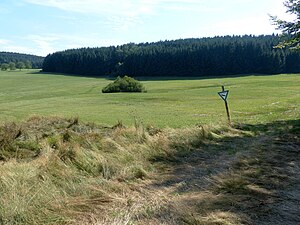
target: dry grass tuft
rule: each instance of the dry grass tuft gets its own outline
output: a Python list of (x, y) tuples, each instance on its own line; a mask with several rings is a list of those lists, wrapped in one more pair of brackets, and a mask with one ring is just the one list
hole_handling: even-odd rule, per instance
[[(134, 127), (127, 128), (120, 122), (111, 128), (98, 126), (94, 124), (86, 124), (80, 123), (78, 118), (67, 119), (56, 117), (50, 118), (35, 116), (20, 124), (11, 123), (3, 124), (0, 128), (1, 137), (0, 142), (0, 151), (2, 163), (0, 167), (1, 176), (0, 183), (1, 188), (0, 193), (0, 221), (4, 224), (12, 223), (23, 224), (52, 224), (70, 222), (74, 222), (74, 218), (81, 217), (97, 219), (92, 215), (97, 211), (107, 212), (102, 219), (118, 222), (132, 219), (133, 211), (145, 212), (139, 216), (150, 217), (158, 206), (158, 199), (150, 206), (151, 201), (145, 197), (137, 201), (127, 196), (122, 196), (123, 191), (136, 182), (151, 178), (156, 169), (151, 162), (157, 159), (167, 159), (172, 158), (175, 152), (184, 154), (197, 148), (206, 139), (211, 139), (212, 135), (208, 127), (199, 127), (181, 130), (170, 129), (166, 130), (156, 129), (152, 127), (145, 128), (141, 123), (136, 123)], [(111, 202), (118, 202), (126, 208), (113, 221), (106, 217), (110, 210), (105, 206), (114, 204)], [(146, 209), (140, 202), (147, 202)], [(137, 191), (129, 190), (131, 194)]]
[[(112, 127), (103, 127), (95, 124), (81, 123), (78, 118), (67, 119), (56, 117), (47, 118), (35, 116), (20, 124), (10, 123), (0, 125), (0, 224), (130, 224), (136, 222), (140, 224), (246, 224), (255, 221), (255, 217), (260, 218), (267, 215), (268, 211), (263, 206), (276, 202), (278, 198), (277, 190), (291, 184), (290, 179), (294, 165), (298, 165), (298, 128), (293, 125), (286, 128), (286, 133), (282, 136), (278, 129), (266, 135), (256, 136), (250, 132), (228, 127), (219, 127), (199, 126), (181, 129), (159, 129), (151, 127), (145, 127), (137, 121), (133, 127), (124, 127), (121, 122)], [(166, 169), (165, 173), (174, 173), (173, 176), (161, 176), (162, 183), (154, 185), (161, 169)], [(225, 162), (217, 162), (218, 158)]]

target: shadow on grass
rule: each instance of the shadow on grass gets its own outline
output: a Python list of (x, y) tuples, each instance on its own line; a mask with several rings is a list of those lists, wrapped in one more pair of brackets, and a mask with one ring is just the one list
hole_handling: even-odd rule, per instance
[[(288, 121), (276, 121), (272, 123), (253, 125), (235, 125), (236, 129), (253, 132), (252, 136), (239, 135), (234, 137), (226, 136), (220, 139), (213, 139), (200, 145), (191, 152), (186, 154), (179, 151), (169, 159), (160, 159), (159, 163), (163, 164), (165, 171), (161, 173), (161, 178), (153, 184), (154, 188), (168, 188), (172, 190), (171, 196), (176, 196), (173, 203), (177, 206), (175, 210), (178, 215), (178, 223), (189, 224), (300, 224), (300, 120), (292, 120)], [(162, 217), (158, 211), (157, 218)]]
[(45, 74), (46, 75), (60, 76), (73, 77), (91, 78), (96, 79), (94, 78), (105, 79), (114, 80), (115, 78), (116, 77), (102, 76), (96, 76), (88, 75), (72, 74), (65, 73), (53, 72), (45, 72), (41, 70), (39, 71), (32, 71), (28, 72), (28, 74), (41, 75)]
[[(135, 78), (138, 80), (143, 81), (164, 81), (181, 80), (179, 81), (188, 80), (199, 80), (214, 79), (235, 78), (243, 77), (256, 76), (268, 76), (279, 75), (277, 74), (238, 74), (234, 75), (213, 75), (193, 76), (188, 75), (176, 76), (170, 76), (166, 75), (158, 76), (132, 76)], [(44, 74), (55, 75), (73, 77), (96, 78), (106, 79), (110, 80), (114, 80), (116, 79), (118, 75), (93, 75), (77, 74), (69, 73), (49, 72), (45, 72), (41, 70), (39, 71), (29, 72), (29, 74)], [(129, 73), (128, 76), (131, 76)]]

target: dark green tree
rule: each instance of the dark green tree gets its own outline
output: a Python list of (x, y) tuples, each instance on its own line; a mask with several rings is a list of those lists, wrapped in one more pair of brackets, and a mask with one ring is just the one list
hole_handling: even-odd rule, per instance
[(271, 16), (271, 20), (273, 21), (273, 24), (277, 26), (277, 29), (282, 31), (282, 34), (285, 39), (276, 46), (278, 48), (284, 48), (286, 47), (292, 49), (300, 49), (300, 0), (286, 0), (283, 4), (287, 9), (286, 13), (297, 16), (296, 17), (295, 21), (290, 21), (282, 20), (276, 16)]
[(16, 68), (20, 70), (24, 69), (25, 67), (25, 66), (24, 62), (17, 62), (16, 64)]
[(4, 63), (2, 64), (1, 65), (1, 70), (5, 71), (9, 69), (9, 64), (5, 63)]
[[(14, 63), (20, 62), (24, 62), (26, 64), (26, 68), (30, 68), (28, 67), (31, 63), (31, 67), (36, 69), (38, 68), (42, 68), (42, 64), (44, 59), (44, 57), (37, 56), (33, 55), (16, 53), (6, 52), (0, 52), (0, 64), (5, 63), (15, 62)], [(29, 63), (27, 66), (27, 62)]]
[(28, 60), (26, 60), (25, 63), (25, 68), (28, 69), (32, 69), (32, 63)]
[(9, 65), (9, 69), (11, 70), (15, 70), (16, 68), (16, 64), (14, 62), (10, 62)]

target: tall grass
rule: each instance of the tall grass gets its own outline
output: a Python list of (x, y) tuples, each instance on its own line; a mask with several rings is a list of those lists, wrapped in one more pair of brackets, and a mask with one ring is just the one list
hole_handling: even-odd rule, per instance
[(128, 184), (143, 179), (150, 178), (156, 169), (151, 162), (155, 160), (168, 160), (178, 153), (183, 155), (196, 148), (207, 139), (219, 138), (216, 133), (208, 127), (196, 127), (182, 130), (170, 129), (163, 130), (152, 127), (145, 127), (136, 121), (135, 126), (126, 128), (121, 122), (115, 127), (103, 127), (93, 124), (84, 124), (79, 122), (78, 118), (66, 119), (55, 117), (48, 118), (35, 116), (20, 124), (7, 123), (0, 126), (1, 139), (0, 146), (1, 163), (0, 168), (0, 224), (53, 224), (73, 222), (79, 217), (83, 217), (98, 212), (102, 212), (104, 218), (109, 207), (105, 207), (107, 203), (112, 202), (126, 190)]

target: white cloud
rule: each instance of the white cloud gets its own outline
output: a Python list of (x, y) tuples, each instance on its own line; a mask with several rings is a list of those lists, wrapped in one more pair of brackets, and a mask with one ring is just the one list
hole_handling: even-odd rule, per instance
[[(106, 18), (105, 24), (107, 24), (115, 30), (126, 30), (142, 23), (143, 23), (143, 16), (155, 15), (156, 16), (163, 11), (167, 11), (176, 13), (181, 12), (198, 12), (200, 13), (205, 12), (216, 13), (228, 10), (233, 7), (249, 4), (257, 5), (258, 4), (268, 6), (268, 11), (263, 12), (266, 14), (277, 15), (281, 18), (286, 18), (285, 8), (283, 6), (283, 0), (263, 0), (265, 1), (257, 0), (215, 0), (211, 1), (203, 0), (22, 0), (25, 2), (43, 6), (56, 8), (65, 11), (85, 14), (95, 16), (100, 16)], [(256, 15), (252, 16), (256, 18)]]
[(27, 53), (33, 53), (32, 49), (24, 46), (20, 46), (16, 45), (13, 41), (2, 39), (0, 39), (1, 50), (0, 51), (10, 52)]
[(106, 17), (106, 23), (109, 23), (110, 26), (120, 30), (128, 29), (141, 22), (141, 16), (153, 13), (153, 8), (155, 4), (152, 2), (147, 0), (137, 1), (124, 1), (118, 0), (114, 1), (106, 0), (63, 0), (65, 1), (57, 0), (24, 0), (28, 3), (57, 8), (61, 10), (78, 13), (86, 14), (88, 15)]
[[(81, 18), (93, 19), (93, 25), (102, 28), (101, 32), (103, 36), (99, 33), (91, 34), (90, 32), (70, 35), (62, 34), (53, 34), (31, 35), (26, 36), (23, 40), (30, 43), (30, 48), (25, 48), (21, 46), (14, 46), (14, 43), (0, 39), (1, 49), (4, 45), (7, 51), (17, 51), (40, 55), (46, 55), (53, 52), (65, 49), (74, 48), (78, 48), (84, 46), (95, 47), (122, 44), (133, 41), (134, 37), (129, 38), (125, 37), (127, 33), (123, 32), (132, 29), (136, 37), (144, 37), (142, 41), (149, 36), (149, 41), (153, 41), (153, 38), (162, 39), (163, 35), (168, 36), (168, 40), (181, 37), (191, 37), (208, 36), (235, 34), (255, 34), (270, 33), (274, 32), (274, 27), (270, 25), (268, 14), (277, 15), (281, 18), (285, 18), (286, 14), (281, 0), (215, 0), (211, 1), (203, 0), (21, 0), (24, 2), (37, 5), (59, 9), (71, 13), (64, 13), (56, 16), (75, 24), (79, 23)], [(178, 23), (171, 25), (171, 19), (169, 29), (174, 32), (169, 35), (167, 31), (156, 34), (159, 37), (137, 33), (131, 28), (136, 28), (138, 25), (145, 24), (145, 27), (150, 24), (154, 24), (149, 18), (156, 18), (167, 15), (170, 20), (170, 15), (187, 16), (179, 18), (183, 21), (191, 18), (195, 21), (203, 22), (202, 25), (194, 26), (190, 29), (184, 27), (180, 27)], [(240, 6), (244, 10), (248, 5), (259, 6), (250, 19), (250, 12), (246, 15), (240, 13), (236, 19), (233, 19), (231, 9), (237, 10)], [(119, 33), (114, 33), (115, 37), (103, 39), (102, 37), (108, 35), (106, 28), (114, 30), (123, 31), (122, 35), (118, 36)], [(223, 15), (219, 22), (207, 19), (205, 23), (206, 15), (214, 16)], [(169, 24), (165, 18), (160, 17), (159, 21)], [(208, 12), (205, 16), (201, 17), (202, 12)], [(146, 17), (150, 21), (143, 21)], [(82, 13), (84, 17), (77, 16)], [(192, 17), (188, 18), (189, 15), (193, 15)]]
[(112, 14), (116, 14), (126, 16), (134, 14), (139, 14), (145, 11), (141, 7), (142, 5), (144, 9), (145, 3), (147, 5), (151, 5), (153, 4), (147, 1), (123, 1), (119, 0), (114, 1), (106, 0), (63, 0), (65, 1), (57, 0), (24, 0), (30, 3), (40, 5), (57, 8), (63, 10), (90, 14), (91, 13)]
[(1, 51), (9, 52), (24, 53), (28, 54), (41, 55), (36, 51), (35, 50), (35, 49), (23, 46), (19, 46), (14, 44), (11, 44), (7, 45), (1, 46)]
[[(207, 5), (206, 1), (202, 0), (83, 0), (43, 0), (23, 0), (29, 3), (39, 5), (57, 8), (62, 10), (76, 12), (84, 13), (88, 13), (113, 14), (125, 16), (137, 16), (147, 14), (153, 14), (153, 12), (162, 7), (165, 9), (171, 10), (175, 9), (178, 10), (178, 7), (182, 7), (184, 4), (184, 9), (195, 10), (195, 8), (203, 10), (207, 9)], [(243, 0), (248, 1), (250, 0)]]
[(55, 50), (68, 49), (69, 47), (74, 48), (79, 48), (84, 46), (87, 47), (98, 47), (116, 45), (120, 44), (124, 44), (122, 40), (112, 38), (108, 39), (102, 38), (96, 33), (92, 34), (86, 35), (54, 35), (54, 34), (51, 36), (55, 36), (59, 38), (60, 45), (57, 47), (60, 48)]
[(250, 3), (253, 4), (267, 5), (269, 11), (265, 13), (275, 14), (281, 16), (287, 16), (283, 4), (283, 0), (263, 0), (265, 1), (257, 0), (215, 0), (211, 1), (203, 0), (22, 0), (25, 2), (38, 5), (57, 8), (66, 11), (96, 15), (100, 15), (126, 17), (138, 17), (144, 15), (153, 15), (160, 9), (175, 11), (181, 10), (190, 11), (208, 12), (218, 10), (221, 8), (231, 7)]
[[(46, 55), (55, 51), (56, 51), (56, 48), (54, 47), (60, 39), (58, 36), (52, 35), (43, 36), (39, 35), (29, 35), (24, 37), (12, 40), (11, 41), (7, 40), (0, 39), (1, 49), (1, 51), (14, 52), (30, 54), (42, 56), (46, 56)], [(22, 43), (22, 45), (21, 45), (17, 43)]]
[(31, 49), (26, 49), (22, 47), (15, 47), (14, 50), (20, 50), (17, 52), (25, 52), (38, 55), (45, 56), (51, 53), (67, 49), (80, 48), (84, 46), (93, 47), (99, 47), (124, 44), (122, 40), (114, 39), (107, 39), (99, 38), (98, 34), (80, 35), (75, 35), (53, 34), (45, 34), (44, 36), (38, 35), (30, 35), (24, 38), (28, 41), (32, 42)]
[(6, 45), (10, 43), (10, 41), (5, 39), (0, 39), (0, 45)]
[[(297, 18), (293, 15), (286, 13), (286, 9), (283, 5), (283, 1), (282, 0), (278, 0), (273, 2), (272, 1), (272, 6), (268, 12), (270, 15), (275, 16), (279, 16), (277, 17), (284, 20), (293, 21), (291, 20), (295, 19)], [(271, 5), (271, 2), (270, 3)]]
[(156, 15), (160, 10), (171, 11), (188, 11), (207, 12), (216, 11), (213, 7), (208, 7), (204, 0), (62, 0), (23, 0), (28, 3), (50, 7), (56, 8), (65, 11), (85, 14), (95, 16), (103, 16), (107, 18), (106, 23), (115, 29), (126, 30), (137, 25), (142, 23), (142, 16)]
[(251, 34), (255, 35), (266, 34), (270, 34), (274, 32), (274, 27), (272, 27), (269, 21), (268, 15), (264, 15), (266, 16), (256, 16), (255, 18), (251, 17), (240, 18), (235, 20), (231, 20), (219, 22), (212, 26), (213, 27), (214, 27), (217, 33), (212, 35), (234, 35), (232, 34), (238, 35)]
[(40, 55), (46, 55), (55, 51), (55, 49), (53, 46), (55, 42), (60, 40), (60, 38), (58, 36), (54, 35), (40, 36), (42, 35), (29, 35), (25, 38), (28, 40), (32, 42), (35, 47), (36, 51)]
[(125, 31), (129, 29), (131, 27), (137, 24), (143, 24), (142, 20), (139, 19), (135, 17), (126, 17), (114, 16), (110, 16), (112, 17), (107, 17), (107, 21), (104, 22), (104, 24), (108, 26), (110, 28), (117, 31)]

